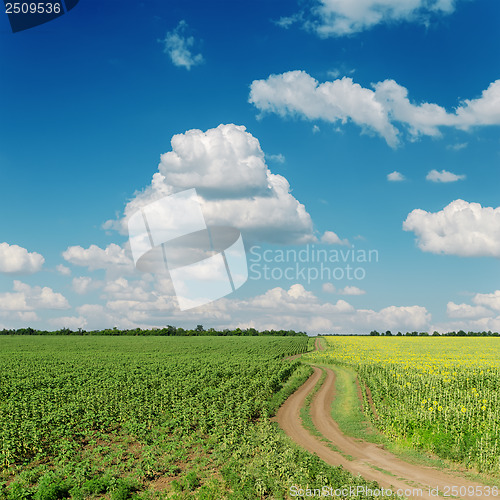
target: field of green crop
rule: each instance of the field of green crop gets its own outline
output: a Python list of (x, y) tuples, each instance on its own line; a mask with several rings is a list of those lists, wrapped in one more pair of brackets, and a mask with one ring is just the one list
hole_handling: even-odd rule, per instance
[(304, 337), (88, 337), (4, 336), (0, 341), (0, 497), (10, 499), (54, 500), (60, 498), (108, 498), (114, 500), (130, 498), (191, 498), (222, 499), (285, 498), (290, 485), (313, 486), (366, 484), (341, 470), (329, 466), (293, 445), (269, 418), (273, 411), (308, 375), (311, 369), (295, 361), (285, 361), (282, 357), (307, 351), (308, 339)]
[(310, 353), (307, 358), (316, 363), (334, 363), (353, 367), (357, 372), (362, 384), (370, 389), (376, 414), (367, 402), (366, 409), (376, 427), (392, 439), (413, 447), (431, 451), (442, 457), (454, 460), (487, 473), (500, 474), (500, 338), (426, 337), (328, 337), (328, 351)]

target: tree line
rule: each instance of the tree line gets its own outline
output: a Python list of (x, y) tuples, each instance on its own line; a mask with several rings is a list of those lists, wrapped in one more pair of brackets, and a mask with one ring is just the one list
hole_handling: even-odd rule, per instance
[(240, 329), (241, 328), (217, 330), (213, 328), (205, 329), (201, 324), (192, 329), (188, 329), (167, 325), (166, 327), (160, 328), (143, 329), (139, 328), (122, 330), (115, 327), (101, 330), (94, 330), (88, 331), (81, 328), (74, 330), (67, 328), (51, 331), (34, 329), (30, 327), (17, 329), (4, 329), (0, 331), (0, 335), (91, 335), (114, 336), (307, 336), (306, 332), (297, 332), (293, 330), (264, 330), (260, 331), (254, 328)]
[[(460, 330), (458, 332), (454, 331), (444, 333), (440, 333), (435, 330), (431, 335), (427, 332), (419, 332), (415, 331), (411, 332), (406, 332), (404, 336), (447, 336), (470, 337), (489, 337), (491, 336), (498, 337), (500, 333), (489, 331), (475, 332), (471, 331), (467, 332)], [(370, 336), (403, 336), (402, 331), (396, 333), (398, 334), (394, 334), (389, 330), (385, 332), (379, 332), (374, 330), (370, 332)]]

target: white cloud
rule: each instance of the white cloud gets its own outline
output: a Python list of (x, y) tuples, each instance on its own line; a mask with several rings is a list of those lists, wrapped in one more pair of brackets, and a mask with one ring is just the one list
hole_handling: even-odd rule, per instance
[(337, 289), (332, 283), (328, 282), (322, 285), (322, 291), (326, 293), (332, 294), (349, 295), (353, 296), (366, 294), (367, 292), (355, 286), (346, 286), (341, 289)]
[(194, 37), (187, 35), (188, 29), (188, 25), (183, 19), (175, 29), (167, 33), (164, 41), (164, 52), (168, 54), (175, 66), (183, 67), (189, 70), (194, 66), (203, 63), (203, 56), (200, 54), (193, 55), (192, 50), (195, 43)]
[(331, 123), (352, 121), (364, 129), (376, 132), (386, 139), (387, 143), (394, 147), (397, 143), (397, 131), (391, 124), (387, 113), (381, 103), (377, 101), (373, 90), (364, 88), (347, 77), (322, 84), (303, 71), (291, 71), (278, 75), (270, 75), (267, 80), (256, 80), (252, 82), (249, 99), (261, 112), (274, 112), (283, 117), (288, 116), (297, 116), (312, 120), (321, 119)]
[[(39, 320), (39, 318), (35, 311), (20, 312), (19, 310), (19, 312), (15, 312), (13, 317), (18, 319), (24, 323), (22, 324), (26, 324), (28, 322), (33, 322)], [(9, 316), (12, 317), (12, 314)]]
[(388, 174), (387, 176), (387, 180), (393, 182), (397, 182), (404, 181), (405, 179), (404, 175), (397, 171), (393, 171), (393, 172)]
[(309, 12), (305, 12), (283, 19), (280, 25), (288, 27), (295, 22), (303, 20), (305, 28), (315, 31), (322, 38), (343, 36), (367, 30), (377, 25), (405, 21), (426, 24), (432, 16), (449, 14), (454, 11), (456, 0), (318, 0)]
[(13, 292), (0, 293), (0, 311), (31, 311), (43, 309), (67, 309), (70, 307), (66, 299), (62, 294), (55, 292), (49, 287), (31, 286), (15, 279), (13, 285)]
[(330, 294), (337, 293), (343, 295), (349, 295), (353, 296), (366, 294), (366, 291), (359, 288), (355, 286), (346, 286), (342, 289), (338, 289), (331, 283), (324, 283), (322, 286), (322, 290), (327, 293), (332, 293)]
[(439, 212), (433, 213), (418, 209), (413, 210), (407, 217), (403, 224), (403, 230), (412, 231), (417, 235), (417, 242), (420, 249), (427, 252), (448, 254), (471, 257), (484, 256), (500, 257), (500, 208), (483, 207), (478, 203), (470, 203), (459, 199), (452, 202)]
[(301, 18), (300, 14), (294, 14), (296, 15), (282, 17), (277, 21), (274, 23), (281, 27), (286, 29), (290, 28), (293, 24), (301, 19)]
[(189, 318), (179, 311), (175, 296), (169, 296), (152, 291), (148, 292), (141, 290), (146, 296), (141, 296), (140, 286), (130, 282), (132, 290), (128, 298), (125, 292), (120, 299), (120, 292), (117, 293), (116, 297), (112, 297), (113, 293), (109, 291), (103, 295), (109, 299), (104, 304), (85, 304), (76, 308), (78, 314), (87, 320), (87, 327), (98, 329), (107, 328), (115, 326), (124, 329), (140, 327), (145, 328), (169, 324), (190, 323), (200, 321), (207, 318), (196, 318), (196, 311), (189, 311)]
[(320, 132), (320, 128), (317, 124), (313, 125), (312, 132), (315, 134)]
[[(321, 300), (312, 292), (300, 284), (295, 284), (286, 289), (279, 287), (272, 288), (260, 295), (243, 299), (227, 297), (184, 313), (178, 310), (175, 297), (170, 282), (158, 283), (155, 279), (139, 280), (126, 280), (121, 278), (108, 283), (103, 290), (104, 304), (87, 304), (77, 307), (75, 316), (79, 318), (79, 323), (59, 322), (58, 327), (82, 327), (81, 318), (86, 321), (85, 326), (90, 329), (112, 327), (124, 328), (147, 327), (171, 324), (179, 325), (208, 324), (216, 328), (253, 326), (260, 329), (289, 329), (306, 331), (310, 333), (323, 332), (341, 333), (346, 332), (366, 333), (373, 329), (396, 329), (423, 330), (429, 325), (430, 316), (425, 308), (417, 306), (391, 306), (377, 311), (366, 309), (357, 309), (343, 299), (330, 302)], [(335, 286), (325, 283), (322, 289), (328, 293), (335, 293)], [(342, 291), (352, 292), (355, 287), (346, 287)]]
[(335, 244), (347, 246), (350, 246), (350, 242), (346, 239), (340, 239), (340, 238), (337, 234), (332, 231), (325, 231), (321, 238), (321, 242), (323, 243), (330, 244)]
[[(287, 290), (279, 287), (269, 290), (262, 295), (244, 300), (231, 299), (225, 298), (199, 309), (199, 313), (209, 317), (214, 314), (222, 325), (225, 320), (230, 324), (237, 318), (241, 326), (250, 325), (260, 329), (273, 328), (277, 329), (286, 328), (306, 331), (310, 333), (324, 332), (337, 333), (366, 333), (373, 329), (384, 330), (397, 328), (403, 330), (424, 330), (429, 326), (431, 317), (425, 308), (420, 306), (390, 306), (378, 311), (362, 309), (356, 309), (346, 301), (341, 299), (334, 303), (320, 301), (312, 292), (305, 290), (302, 285), (294, 284)], [(332, 293), (328, 286), (324, 291)]]
[(277, 163), (281, 163), (281, 164), (285, 163), (286, 160), (284, 155), (280, 153), (281, 154), (271, 155), (266, 155), (266, 158)]
[(106, 307), (100, 304), (85, 304), (76, 308), (78, 315), (86, 321), (86, 326), (90, 329), (102, 329), (115, 327), (123, 329), (133, 328), (137, 326), (137, 323), (133, 323), (127, 318), (125, 314), (115, 314)]
[(478, 305), (487, 307), (492, 309), (500, 313), (500, 290), (495, 291), (495, 292), (487, 294), (483, 294), (479, 293), (474, 296), (473, 302)]
[(467, 142), (463, 142), (461, 143), (457, 143), (448, 145), (447, 148), (448, 149), (455, 151), (459, 151), (466, 148), (468, 145), (468, 143)]
[[(265, 156), (257, 139), (246, 131), (245, 127), (227, 123), (205, 132), (195, 129), (174, 136), (171, 141), (172, 151), (163, 154), (157, 172), (153, 176), (151, 185), (134, 197), (125, 208), (125, 215), (118, 223), (122, 232), (126, 235), (128, 218), (140, 208), (159, 198), (190, 188), (196, 188), (207, 225), (227, 225), (235, 227), (241, 231), (246, 241), (255, 240), (276, 243), (304, 243), (317, 241), (310, 216), (303, 205), (291, 194), (290, 185), (285, 177), (271, 173), (265, 162)], [(107, 227), (118, 224), (108, 222)]]
[(304, 71), (291, 71), (277, 75), (271, 75), (265, 80), (256, 80), (252, 82), (249, 100), (263, 113), (273, 112), (283, 117), (294, 116), (309, 120), (321, 119), (327, 122), (344, 124), (350, 121), (360, 126), (362, 130), (378, 134), (385, 139), (389, 146), (395, 147), (400, 143), (401, 131), (396, 125), (401, 124), (413, 140), (421, 136), (441, 137), (441, 127), (451, 127), (465, 131), (477, 126), (500, 125), (500, 80), (491, 83), (478, 99), (466, 100), (451, 113), (437, 104), (424, 102), (419, 104), (412, 103), (408, 97), (408, 90), (393, 80), (386, 80), (371, 85), (373, 89), (361, 87), (348, 77), (320, 83)]
[(24, 297), (29, 308), (38, 309), (66, 309), (70, 307), (66, 298), (61, 293), (55, 292), (50, 287), (31, 286), (15, 279), (13, 287), (14, 291), (20, 294)]
[(27, 310), (30, 308), (26, 302), (26, 297), (21, 293), (13, 293), (7, 292), (0, 294), (0, 310), (5, 311), (20, 311)]
[(56, 269), (58, 273), (64, 276), (69, 276), (71, 275), (71, 271), (68, 267), (63, 265), (64, 264), (60, 264), (56, 266)]
[(0, 243), (0, 273), (9, 273), (32, 274), (40, 271), (45, 261), (43, 256), (35, 252), (29, 252), (24, 248), (17, 245), (10, 245), (5, 242)]
[(83, 295), (88, 293), (93, 290), (100, 288), (102, 286), (102, 282), (94, 280), (90, 277), (86, 276), (77, 277), (73, 278), (72, 283), (72, 287), (74, 291), (78, 294)]
[(496, 80), (490, 84), (488, 88), (482, 92), (481, 97), (474, 99), (468, 99), (464, 100), (462, 106), (458, 107), (456, 111), (457, 119), (457, 127), (467, 129), (474, 126), (489, 125), (498, 125), (500, 122), (500, 80)]
[[(4, 310), (0, 309), (0, 317), (1, 317), (10, 321), (17, 321), (21, 322), (22, 326), (24, 327), (33, 322), (39, 321), (39, 318), (36, 312), (32, 311), (18, 311)], [(6, 328), (3, 324), (0, 328)], [(7, 328), (13, 328), (11, 326)]]
[(464, 175), (458, 175), (448, 171), (444, 170), (444, 169), (440, 172), (434, 169), (429, 171), (425, 179), (434, 182), (438, 182), (445, 183), (454, 182), (465, 179), (467, 177)]
[(71, 330), (76, 331), (80, 328), (84, 329), (87, 325), (87, 321), (84, 317), (80, 316), (64, 316), (62, 317), (52, 318), (48, 320), (49, 324), (56, 329), (68, 328)]
[(383, 105), (384, 109), (392, 121), (401, 123), (407, 126), (411, 135), (415, 138), (421, 135), (436, 137), (440, 136), (439, 126), (452, 126), (456, 124), (457, 120), (453, 114), (448, 114), (444, 107), (434, 104), (425, 102), (421, 104), (413, 104), (408, 97), (408, 90), (393, 80), (386, 80), (373, 85), (376, 95), (376, 100)]
[(340, 290), (339, 289), (339, 293), (345, 295), (362, 295), (366, 294), (366, 291), (359, 288), (355, 286), (347, 286)]
[(497, 290), (492, 293), (476, 293), (472, 299), (473, 305), (463, 303), (459, 304), (452, 302), (448, 302), (447, 307), (447, 314), (453, 321), (435, 325), (432, 329), (442, 332), (463, 330), (466, 331), (500, 331), (500, 290)]
[(480, 306), (474, 306), (467, 304), (457, 304), (451, 301), (447, 305), (447, 315), (451, 318), (476, 318), (495, 315), (494, 313), (484, 307)]
[(160, 277), (156, 277), (156, 279), (149, 281), (145, 279), (135, 280), (128, 280), (122, 277), (108, 282), (103, 288), (103, 296), (107, 299), (112, 301), (125, 300), (145, 303), (146, 302), (155, 302), (160, 294), (164, 296), (171, 296), (175, 295), (171, 281), (168, 279)]
[(133, 271), (133, 262), (127, 255), (123, 248), (116, 244), (112, 243), (104, 249), (92, 244), (88, 249), (79, 246), (72, 246), (62, 253), (63, 258), (68, 262), (74, 265), (86, 267), (91, 271), (99, 269), (117, 269), (127, 273)]
[(416, 306), (391, 306), (384, 308), (379, 311), (367, 310), (358, 310), (357, 314), (356, 323), (364, 326), (365, 333), (368, 328), (384, 331), (388, 329), (392, 330), (411, 331), (425, 331), (428, 327), (432, 316), (427, 312), (426, 307)]

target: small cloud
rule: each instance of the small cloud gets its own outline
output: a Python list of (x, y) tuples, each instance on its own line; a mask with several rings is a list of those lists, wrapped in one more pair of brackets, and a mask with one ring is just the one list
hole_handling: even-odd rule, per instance
[(438, 182), (445, 183), (454, 182), (465, 179), (467, 177), (464, 175), (457, 175), (445, 170), (443, 170), (440, 172), (436, 170), (432, 170), (426, 175), (426, 180), (433, 182)]
[(342, 289), (337, 292), (343, 295), (361, 295), (366, 294), (366, 291), (359, 288), (355, 286), (346, 286), (346, 287)]
[(353, 238), (356, 240), (363, 240), (363, 241), (367, 239), (363, 236), (361, 235), (357, 235)]
[(91, 271), (99, 269), (109, 269), (113, 267), (122, 271), (129, 271), (133, 270), (133, 262), (124, 249), (116, 244), (112, 243), (104, 249), (92, 244), (87, 250), (80, 246), (72, 246), (67, 248), (62, 254), (63, 258), (68, 262), (77, 266), (85, 266)]
[(451, 144), (447, 146), (447, 149), (455, 151), (459, 151), (467, 147), (469, 143), (465, 142), (463, 143), (461, 143)]
[(313, 133), (317, 133), (320, 132), (320, 127), (317, 125), (313, 125), (312, 130)]
[(395, 171), (387, 175), (387, 180), (393, 182), (397, 182), (404, 181), (405, 179), (404, 175), (397, 171)]
[(341, 245), (350, 246), (349, 240), (345, 239), (341, 240), (337, 234), (332, 231), (325, 231), (325, 232), (321, 238), (321, 243), (332, 244), (336, 244)]
[(458, 199), (452, 202), (442, 210), (434, 213), (419, 209), (414, 209), (408, 216), (403, 224), (403, 230), (415, 232), (416, 238), (416, 243), (422, 251), (438, 254), (455, 255), (465, 257), (475, 257), (486, 256), (500, 258), (500, 207), (484, 207), (477, 203), (470, 203), (464, 200)]
[(336, 292), (336, 290), (335, 286), (331, 283), (324, 283), (322, 286), (322, 290), (327, 293), (332, 293), (332, 294)]
[(331, 78), (337, 79), (341, 74), (340, 70), (336, 68), (327, 72), (328, 76), (333, 77)]
[(287, 29), (289, 28), (294, 24), (301, 19), (301, 14), (300, 13), (290, 16), (284, 16), (279, 19), (279, 20), (273, 22), (277, 25), (283, 28)]
[(56, 266), (56, 268), (57, 272), (62, 275), (67, 276), (71, 275), (71, 269), (66, 266), (62, 264), (60, 264)]
[(11, 245), (5, 242), (0, 243), (0, 273), (9, 273), (32, 274), (40, 271), (45, 261), (44, 257), (36, 252), (28, 252), (28, 250), (15, 244)]
[(281, 154), (273, 155), (266, 155), (266, 158), (277, 163), (281, 163), (281, 164), (285, 163), (286, 160), (284, 155), (280, 153)]
[(72, 287), (75, 292), (80, 295), (86, 294), (93, 290), (100, 288), (102, 286), (102, 282), (96, 281), (89, 277), (75, 277), (72, 281)]
[(354, 74), (356, 70), (354, 69), (347, 69), (344, 67), (340, 67), (342, 68), (335, 68), (331, 70), (327, 71), (327, 75), (332, 78), (335, 79), (339, 78), (342, 74), (344, 76), (346, 75), (350, 75)]
[(203, 56), (199, 54), (194, 55), (191, 50), (195, 42), (194, 37), (190, 36), (187, 36), (188, 26), (186, 22), (183, 19), (174, 30), (167, 33), (165, 39), (163, 40), (164, 46), (164, 52), (168, 54), (175, 66), (184, 67), (188, 70), (193, 66), (203, 63)]

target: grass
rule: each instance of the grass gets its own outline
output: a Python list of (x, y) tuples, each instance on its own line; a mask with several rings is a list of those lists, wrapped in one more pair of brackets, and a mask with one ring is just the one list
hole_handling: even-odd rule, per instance
[(297, 390), (309, 378), (313, 371), (309, 365), (301, 364), (298, 367), (283, 385), (283, 387), (276, 393), (272, 396), (268, 403), (268, 416), (274, 416), (277, 411), (287, 398)]
[(331, 413), (333, 418), (338, 424), (343, 433), (349, 436), (372, 442), (378, 444), (385, 444), (384, 437), (377, 431), (373, 427), (367, 419), (361, 408), (361, 403), (358, 396), (356, 381), (357, 376), (355, 371), (348, 368), (336, 366), (329, 366), (334, 372), (336, 376), (335, 386), (336, 392), (336, 396), (332, 403), (332, 409)]

